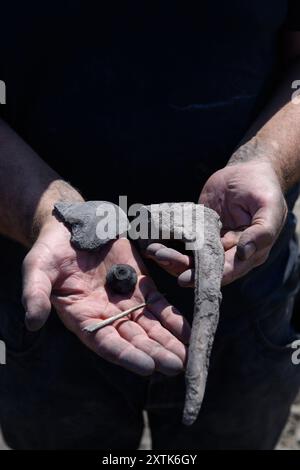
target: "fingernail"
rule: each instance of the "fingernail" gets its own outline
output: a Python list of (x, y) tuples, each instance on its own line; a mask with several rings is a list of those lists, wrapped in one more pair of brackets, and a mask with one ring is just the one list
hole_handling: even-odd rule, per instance
[(161, 248), (156, 252), (155, 257), (158, 263), (165, 266), (168, 266), (172, 264), (170, 260), (169, 261), (170, 256), (170, 252), (169, 249), (165, 248)]
[(248, 260), (256, 251), (256, 245), (252, 242), (248, 242), (246, 245), (242, 246), (237, 245), (237, 253), (238, 257), (242, 260)]
[(181, 287), (188, 287), (193, 284), (194, 284), (194, 271), (190, 269), (189, 269), (178, 276), (178, 282)]
[(170, 261), (162, 260), (161, 261), (158, 257), (156, 258), (158, 263), (164, 266), (168, 266), (172, 264), (171, 263)]

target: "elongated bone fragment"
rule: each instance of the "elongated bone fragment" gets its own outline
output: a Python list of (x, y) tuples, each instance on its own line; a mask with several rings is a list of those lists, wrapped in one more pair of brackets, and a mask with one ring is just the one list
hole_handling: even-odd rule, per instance
[(89, 326), (86, 327), (82, 330), (91, 333), (99, 330), (106, 326), (110, 325), (116, 321), (124, 317), (129, 315), (134, 312), (146, 306), (147, 305), (144, 301), (143, 303), (137, 305), (128, 309), (129, 310), (122, 311), (115, 315), (105, 320), (99, 321), (101, 322), (94, 323)]
[(221, 298), (220, 288), (224, 263), (224, 251), (220, 239), (220, 230), (221, 226), (218, 214), (209, 208), (191, 203), (165, 203), (149, 206), (145, 206), (151, 214), (151, 230), (159, 234), (164, 238), (168, 232), (176, 238), (184, 240), (187, 248), (193, 250), (195, 265), (195, 285), (194, 312), (191, 337), (188, 353), (188, 360), (185, 377), (186, 381), (186, 395), (183, 416), (183, 423), (190, 426), (196, 419), (200, 410), (204, 396), (212, 347), (219, 318), (219, 309)]

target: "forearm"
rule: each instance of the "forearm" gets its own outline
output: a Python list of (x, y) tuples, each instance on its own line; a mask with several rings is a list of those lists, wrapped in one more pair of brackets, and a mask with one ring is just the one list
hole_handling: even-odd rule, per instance
[(300, 59), (298, 59), (288, 71), (282, 84), (272, 100), (250, 130), (238, 149), (229, 160), (228, 164), (233, 164), (247, 161), (255, 159), (265, 160), (271, 163), (278, 176), (282, 188), (285, 192), (293, 185), (300, 180), (300, 104), (294, 104), (291, 99), (293, 90), (291, 86), (293, 81), (300, 78)]
[(2, 121), (0, 121), (0, 233), (14, 239), (27, 246), (31, 245), (39, 232), (41, 226), (53, 217), (52, 212), (54, 203), (59, 200), (82, 200), (80, 194), (68, 184), (62, 180), (58, 174), (53, 170), (13, 131)]

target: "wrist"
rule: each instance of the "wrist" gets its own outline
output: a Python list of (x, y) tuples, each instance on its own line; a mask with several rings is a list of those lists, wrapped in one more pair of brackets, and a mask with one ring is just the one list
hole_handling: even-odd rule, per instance
[(61, 224), (53, 214), (54, 204), (60, 201), (69, 202), (84, 202), (83, 198), (78, 191), (63, 180), (56, 180), (51, 183), (40, 199), (33, 216), (30, 232), (30, 244), (32, 244), (37, 238), (42, 230), (57, 224)]
[(278, 147), (275, 142), (267, 142), (259, 138), (259, 136), (255, 136), (237, 149), (228, 161), (227, 166), (246, 163), (260, 164), (270, 168), (275, 174), (277, 176), (278, 182), (283, 192), (285, 192), (288, 188), (288, 184), (283, 170), (281, 164), (281, 159)]

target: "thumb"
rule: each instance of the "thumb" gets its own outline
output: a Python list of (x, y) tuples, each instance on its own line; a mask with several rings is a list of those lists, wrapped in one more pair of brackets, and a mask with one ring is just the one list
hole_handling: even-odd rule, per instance
[(26, 327), (31, 331), (35, 331), (39, 329), (44, 325), (48, 318), (51, 310), (51, 305), (50, 298), (52, 287), (51, 281), (48, 275), (34, 263), (25, 259), (23, 266), (23, 291), (22, 302), (26, 311), (25, 320)]
[(271, 249), (276, 239), (279, 232), (275, 226), (271, 226), (267, 221), (261, 221), (259, 222), (255, 222), (241, 234), (237, 246), (237, 256), (242, 260), (247, 260), (253, 256), (256, 253), (262, 250), (266, 250)]

